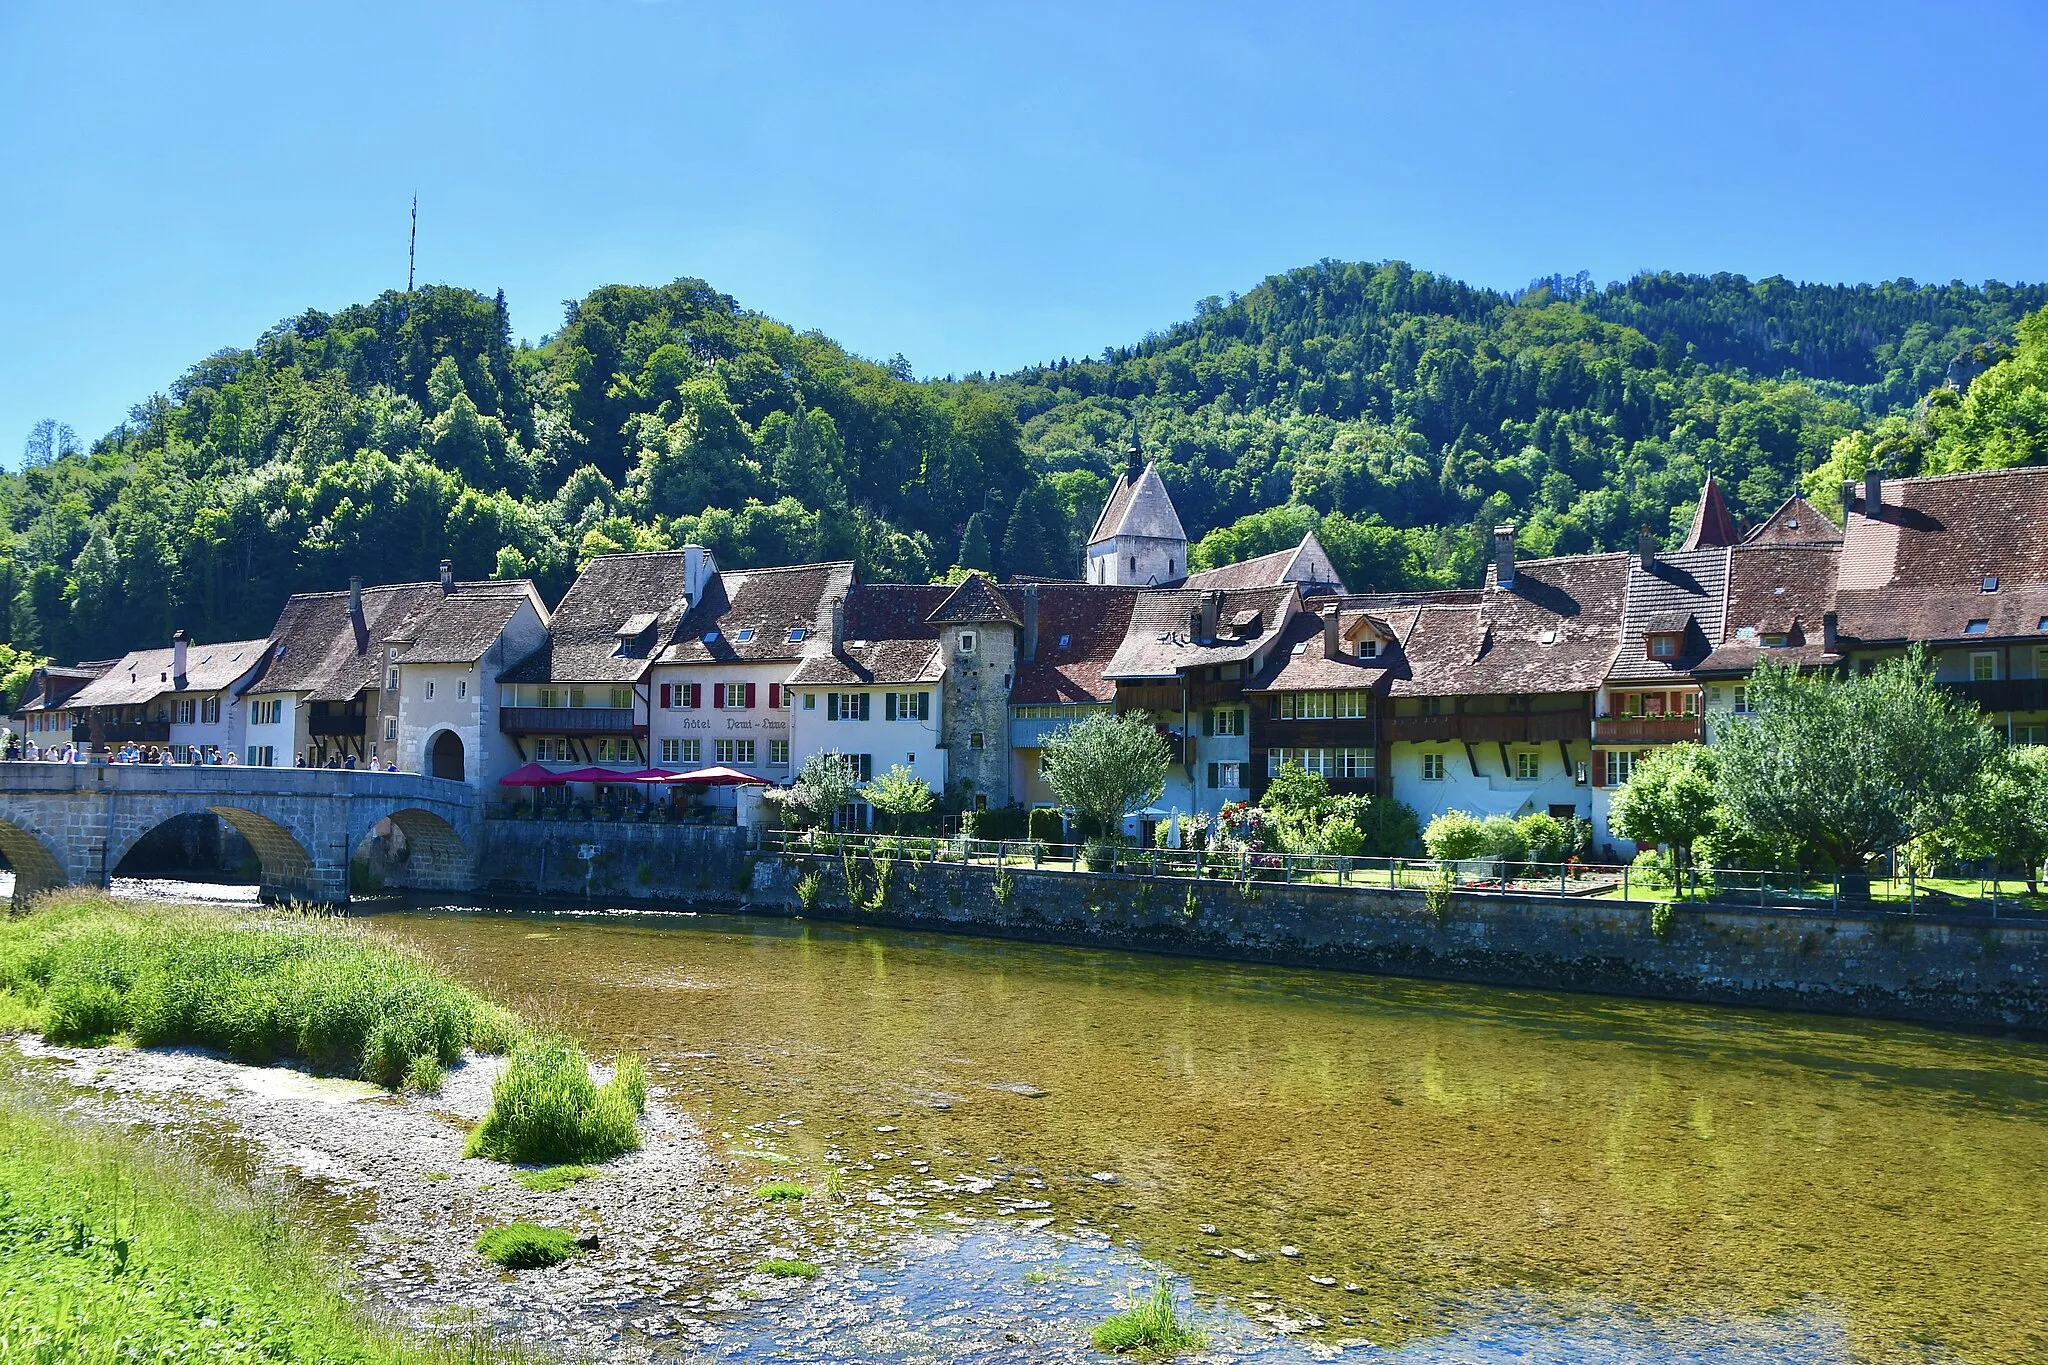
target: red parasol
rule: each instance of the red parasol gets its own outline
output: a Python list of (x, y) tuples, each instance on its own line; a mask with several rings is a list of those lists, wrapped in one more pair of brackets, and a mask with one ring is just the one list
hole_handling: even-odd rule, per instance
[(568, 779), (538, 763), (529, 763), (499, 779), (499, 785), (511, 787), (539, 787), (561, 785)]

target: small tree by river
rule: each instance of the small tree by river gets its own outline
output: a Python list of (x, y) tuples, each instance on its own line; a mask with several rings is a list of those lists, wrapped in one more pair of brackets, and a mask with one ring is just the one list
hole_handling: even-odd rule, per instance
[(1043, 751), (1046, 780), (1059, 800), (1092, 826), (1098, 834), (1116, 836), (1126, 815), (1154, 803), (1161, 795), (1172, 756), (1153, 726), (1140, 713), (1117, 716), (1098, 714), (1054, 734)]

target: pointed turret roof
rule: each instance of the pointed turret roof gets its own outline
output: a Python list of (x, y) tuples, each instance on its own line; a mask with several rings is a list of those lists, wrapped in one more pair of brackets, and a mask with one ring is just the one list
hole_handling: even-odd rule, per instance
[(1692, 527), (1681, 549), (1689, 550), (1732, 546), (1740, 539), (1717, 481), (1710, 471), (1703, 486)]
[(1005, 596), (979, 572), (970, 572), (954, 590), (926, 619), (932, 624), (998, 623), (1021, 626), (1021, 618)]
[(1187, 537), (1155, 464), (1148, 462), (1142, 472), (1134, 478), (1127, 474), (1120, 476), (1089, 537), (1089, 544), (1094, 545), (1118, 536), (1131, 536), (1184, 542)]
[(1749, 532), (1743, 540), (1746, 544), (1840, 543), (1841, 532), (1834, 522), (1801, 496), (1795, 495), (1788, 498), (1763, 522)]

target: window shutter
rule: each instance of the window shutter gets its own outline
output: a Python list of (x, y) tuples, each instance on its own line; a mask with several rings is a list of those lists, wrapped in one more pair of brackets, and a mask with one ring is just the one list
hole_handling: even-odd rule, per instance
[(1603, 788), (1607, 786), (1607, 755), (1605, 751), (1595, 750), (1593, 755), (1592, 776), (1592, 786)]
[(714, 695), (712, 704), (714, 709), (725, 709), (727, 705), (728, 688), (726, 684), (714, 684)]
[(749, 682), (744, 685), (745, 690), (744, 699), (745, 709), (752, 710), (756, 707), (757, 683)]
[(688, 686), (688, 695), (687, 706), (692, 709), (700, 708), (701, 702), (701, 684), (691, 682)]
[(885, 695), (885, 720), (892, 722), (898, 720), (898, 694), (891, 692)]
[(929, 710), (930, 696), (929, 692), (918, 692), (917, 697), (917, 717), (920, 721), (929, 719)]
[(661, 684), (660, 689), (660, 705), (662, 709), (672, 709), (672, 684)]
[(1207, 765), (1208, 777), (1208, 786), (1212, 789), (1219, 787), (1219, 779), (1218, 765), (1212, 762)]
[(865, 721), (870, 719), (871, 705), (871, 694), (861, 693), (858, 700), (858, 716), (860, 720)]
[(769, 709), (773, 710), (781, 708), (781, 684), (771, 683), (769, 687)]
[(827, 694), (828, 706), (828, 720), (835, 721), (839, 719), (839, 712), (840, 694), (833, 692)]
[[(1203, 736), (1212, 737), (1215, 732), (1215, 711), (1204, 710), (1202, 718), (1203, 722)], [(1211, 771), (1211, 785), (1214, 786), (1214, 764), (1209, 766)]]

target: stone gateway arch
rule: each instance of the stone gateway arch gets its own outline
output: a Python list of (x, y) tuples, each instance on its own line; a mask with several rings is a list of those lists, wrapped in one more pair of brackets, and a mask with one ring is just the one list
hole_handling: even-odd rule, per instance
[(267, 899), (339, 904), (348, 900), (350, 859), (372, 832), (400, 830), (409, 854), (402, 884), (418, 889), (463, 890), (476, 884), (480, 801), (474, 789), (458, 782), (409, 774), (286, 768), (20, 763), (0, 764), (0, 849), (16, 873), (16, 903), (59, 885), (105, 885), (136, 842), (166, 821), (198, 813), (215, 814), (245, 836), (261, 862), (261, 893)]

